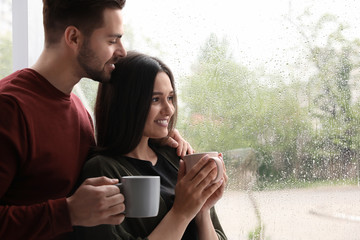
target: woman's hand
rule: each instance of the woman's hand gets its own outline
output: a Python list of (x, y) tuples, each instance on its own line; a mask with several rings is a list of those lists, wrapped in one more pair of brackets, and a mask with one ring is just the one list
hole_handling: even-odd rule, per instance
[(224, 163), (222, 154), (220, 153), (219, 152), (219, 157), (222, 161), (223, 167), (223, 176), (221, 180), (220, 181), (220, 185), (218, 189), (210, 196), (204, 204), (199, 213), (200, 215), (202, 212), (206, 212), (210, 210), (222, 197), (225, 190), (226, 185), (228, 181), (228, 177), (226, 173), (225, 163)]
[[(148, 237), (149, 240), (160, 239), (181, 239), (189, 223), (198, 213), (203, 207), (208, 198), (214, 194), (221, 185), (221, 183), (217, 183), (209, 185), (216, 177), (217, 174), (215, 161), (209, 161), (209, 157), (206, 155), (185, 174), (185, 164), (181, 159), (178, 174), (178, 179), (175, 188), (175, 198), (173, 206), (169, 212), (165, 216), (154, 230)], [(208, 217), (201, 218), (198, 226), (200, 239), (212, 240), (218, 238), (208, 213)]]
[(223, 183), (217, 183), (209, 185), (215, 178), (217, 173), (216, 170), (216, 165), (213, 161), (209, 161), (209, 157), (206, 155), (185, 174), (185, 164), (181, 159), (178, 175), (178, 180), (175, 189), (175, 199), (172, 210), (181, 216), (185, 218), (190, 221), (195, 217), (209, 197), (213, 195), (221, 185)]

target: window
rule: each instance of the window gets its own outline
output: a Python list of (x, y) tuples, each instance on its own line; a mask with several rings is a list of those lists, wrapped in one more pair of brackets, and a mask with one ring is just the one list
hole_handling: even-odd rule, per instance
[(0, 20), (1, 24), (0, 25), (1, 29), (0, 34), (0, 78), (7, 75), (11, 73), (12, 67), (12, 63), (11, 40), (11, 32), (12, 34), (11, 25), (12, 21), (11, 20), (11, 1), (0, 1)]
[(133, 41), (131, 47), (161, 57), (175, 72), (181, 103), (180, 120), (177, 126), (186, 139), (190, 141), (197, 151), (217, 150), (223, 152), (230, 180), (228, 188), (223, 198), (217, 205), (217, 211), (229, 239), (357, 239), (359, 235), (358, 225), (360, 220), (359, 199), (360, 195), (359, 180), (359, 79), (359, 65), (360, 55), (358, 13), (360, 6), (354, 1), (267, 1), (263, 0), (247, 1), (226, 0), (222, 1), (175, 1), (129, 1), (124, 11), (128, 25), (126, 31), (130, 32)]
[[(356, 0), (341, 0), (299, 1), (283, 0), (271, 1), (263, 0), (247, 1), (225, 0), (221, 1), (205, 0), (157, 0), (149, 1), (131, 0), (126, 3), (123, 14), (126, 24), (124, 39), (127, 49), (137, 50), (161, 58), (174, 71), (180, 99), (179, 121), (177, 128), (198, 152), (213, 150), (223, 152), (229, 176), (229, 185), (223, 197), (216, 206), (219, 217), (228, 238), (232, 240), (243, 239), (359, 239), (360, 205), (359, 155), (360, 151), (360, 107), (359, 103), (360, 65), (360, 6)], [(91, 111), (95, 95), (96, 84), (89, 80), (83, 80), (76, 90), (83, 100)], [(42, 24), (37, 21), (34, 36), (42, 36)], [(41, 0), (32, 1), (28, 6), (41, 10)], [(0, 9), (4, 9), (10, 1), (0, 0)], [(5, 51), (2, 47), (0, 60), (4, 61)], [(36, 24), (29, 18), (29, 30)], [(0, 46), (4, 45), (4, 36), (0, 35)], [(41, 52), (42, 41), (35, 43)], [(2, 20), (2, 27), (8, 28)], [(29, 63), (35, 60), (30, 57)]]

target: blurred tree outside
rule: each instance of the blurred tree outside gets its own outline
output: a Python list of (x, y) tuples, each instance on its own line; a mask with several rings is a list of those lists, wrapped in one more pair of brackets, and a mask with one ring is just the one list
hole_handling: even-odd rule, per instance
[(1, 0), (0, 5), (0, 23), (2, 26), (2, 30), (0, 33), (0, 79), (8, 75), (12, 72), (12, 43), (11, 20), (11, 7), (12, 1), (10, 0)]
[[(185, 122), (181, 125), (185, 134), (190, 137), (189, 141), (196, 146), (198, 150), (225, 149), (230, 149), (238, 147), (238, 143), (243, 143), (243, 147), (249, 144), (248, 139), (244, 138), (244, 134), (237, 134), (237, 132), (245, 130), (244, 128), (238, 129), (240, 124), (236, 124), (243, 118), (246, 119), (247, 114), (247, 110), (250, 106), (248, 96), (252, 96), (252, 88), (251, 81), (255, 79), (247, 69), (238, 66), (228, 53), (228, 46), (226, 41), (219, 43), (215, 35), (211, 35), (200, 55), (198, 62), (194, 67), (195, 74), (188, 79), (178, 82), (184, 82), (184, 86), (180, 86), (181, 99), (185, 104), (184, 110), (181, 110), (180, 117), (190, 118), (190, 125)], [(228, 134), (232, 134), (229, 138)], [(186, 134), (191, 132), (191, 135)]]
[[(354, 174), (356, 161), (360, 149), (359, 134), (359, 106), (355, 104), (358, 100), (354, 95), (359, 75), (358, 69), (360, 65), (360, 43), (359, 39), (349, 40), (343, 35), (348, 27), (342, 23), (339, 23), (336, 17), (330, 14), (326, 14), (319, 18), (314, 26), (306, 27), (302, 24), (297, 25), (299, 30), (307, 44), (308, 56), (308, 60), (315, 69), (315, 73), (311, 77), (308, 82), (307, 91), (311, 100), (309, 111), (312, 117), (312, 120), (318, 122), (315, 130), (313, 142), (308, 148), (312, 152), (314, 163), (314, 176), (321, 178), (346, 178), (348, 174)], [(305, 22), (307, 17), (311, 15), (307, 10), (299, 19), (300, 23)]]
[[(190, 141), (198, 152), (214, 150), (222, 152), (240, 148), (251, 148), (256, 151), (259, 164), (258, 172), (261, 182), (275, 181), (343, 179), (356, 177), (356, 160), (360, 150), (359, 137), (359, 105), (354, 95), (360, 60), (360, 47), (358, 39), (348, 41), (343, 33), (346, 28), (344, 24), (339, 23), (333, 15), (324, 15), (313, 25), (303, 24), (304, 19), (298, 18), (297, 27), (306, 44), (305, 49), (309, 52), (304, 52), (305, 65), (312, 70), (309, 78), (304, 82), (294, 74), (291, 83), (279, 76), (267, 74), (262, 71), (249, 69), (237, 63), (232, 57), (226, 39), (220, 40), (213, 33), (200, 50), (199, 57), (193, 68), (193, 74), (185, 79), (180, 80), (179, 96), (183, 102), (178, 127), (188, 141)], [(259, 79), (266, 79), (265, 84), (260, 82)], [(321, 41), (320, 36), (327, 41)], [(324, 34), (324, 29), (329, 32)]]
[(4, 33), (0, 34), (0, 79), (8, 75), (12, 72), (12, 47), (11, 34), (9, 33)]
[[(305, 149), (299, 149), (298, 143), (304, 132), (307, 132), (310, 127), (306, 112), (301, 108), (295, 95), (289, 94), (292, 90), (276, 76), (265, 76), (244, 67), (235, 62), (228, 51), (228, 44), (225, 40), (219, 41), (215, 35), (211, 35), (200, 52), (198, 62), (194, 67), (194, 74), (187, 79), (179, 82), (185, 82), (180, 87), (180, 97), (185, 102), (183, 107), (180, 111), (184, 116), (179, 121), (178, 127), (184, 134), (187, 140), (191, 142), (198, 151), (216, 150), (222, 152), (238, 148), (246, 148), (251, 147), (257, 151), (257, 158), (260, 163), (260, 175), (269, 178), (286, 177), (293, 174), (291, 170), (295, 168), (299, 151), (305, 151)], [(256, 80), (261, 77), (267, 77), (271, 81), (277, 81), (277, 87), (270, 87)]]

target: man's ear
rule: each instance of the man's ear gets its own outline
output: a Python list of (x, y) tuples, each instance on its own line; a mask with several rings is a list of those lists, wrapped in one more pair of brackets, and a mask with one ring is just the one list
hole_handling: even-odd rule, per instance
[(69, 47), (75, 51), (80, 48), (83, 35), (81, 33), (78, 28), (77, 28), (73, 26), (68, 26), (65, 30), (64, 36), (66, 44)]

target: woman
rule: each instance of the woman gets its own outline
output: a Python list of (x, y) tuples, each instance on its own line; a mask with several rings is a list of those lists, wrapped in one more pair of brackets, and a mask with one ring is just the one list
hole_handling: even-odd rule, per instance
[(221, 182), (209, 185), (216, 175), (216, 165), (205, 157), (186, 174), (184, 163), (177, 155), (174, 149), (160, 145), (149, 139), (160, 139), (166, 137), (175, 127), (177, 106), (174, 79), (170, 69), (160, 60), (146, 55), (130, 51), (127, 56), (118, 62), (109, 83), (100, 85), (97, 97), (95, 111), (98, 146), (95, 150), (95, 156), (86, 163), (83, 172), (83, 178), (104, 175), (113, 178), (120, 178), (125, 175), (155, 175), (161, 177), (161, 197), (158, 217), (149, 218), (126, 218), (120, 226), (105, 225), (89, 228), (78, 228), (77, 233), (81, 239), (180, 239), (202, 239), (206, 240), (226, 238), (213, 207), (223, 194), (227, 177), (225, 172)]

